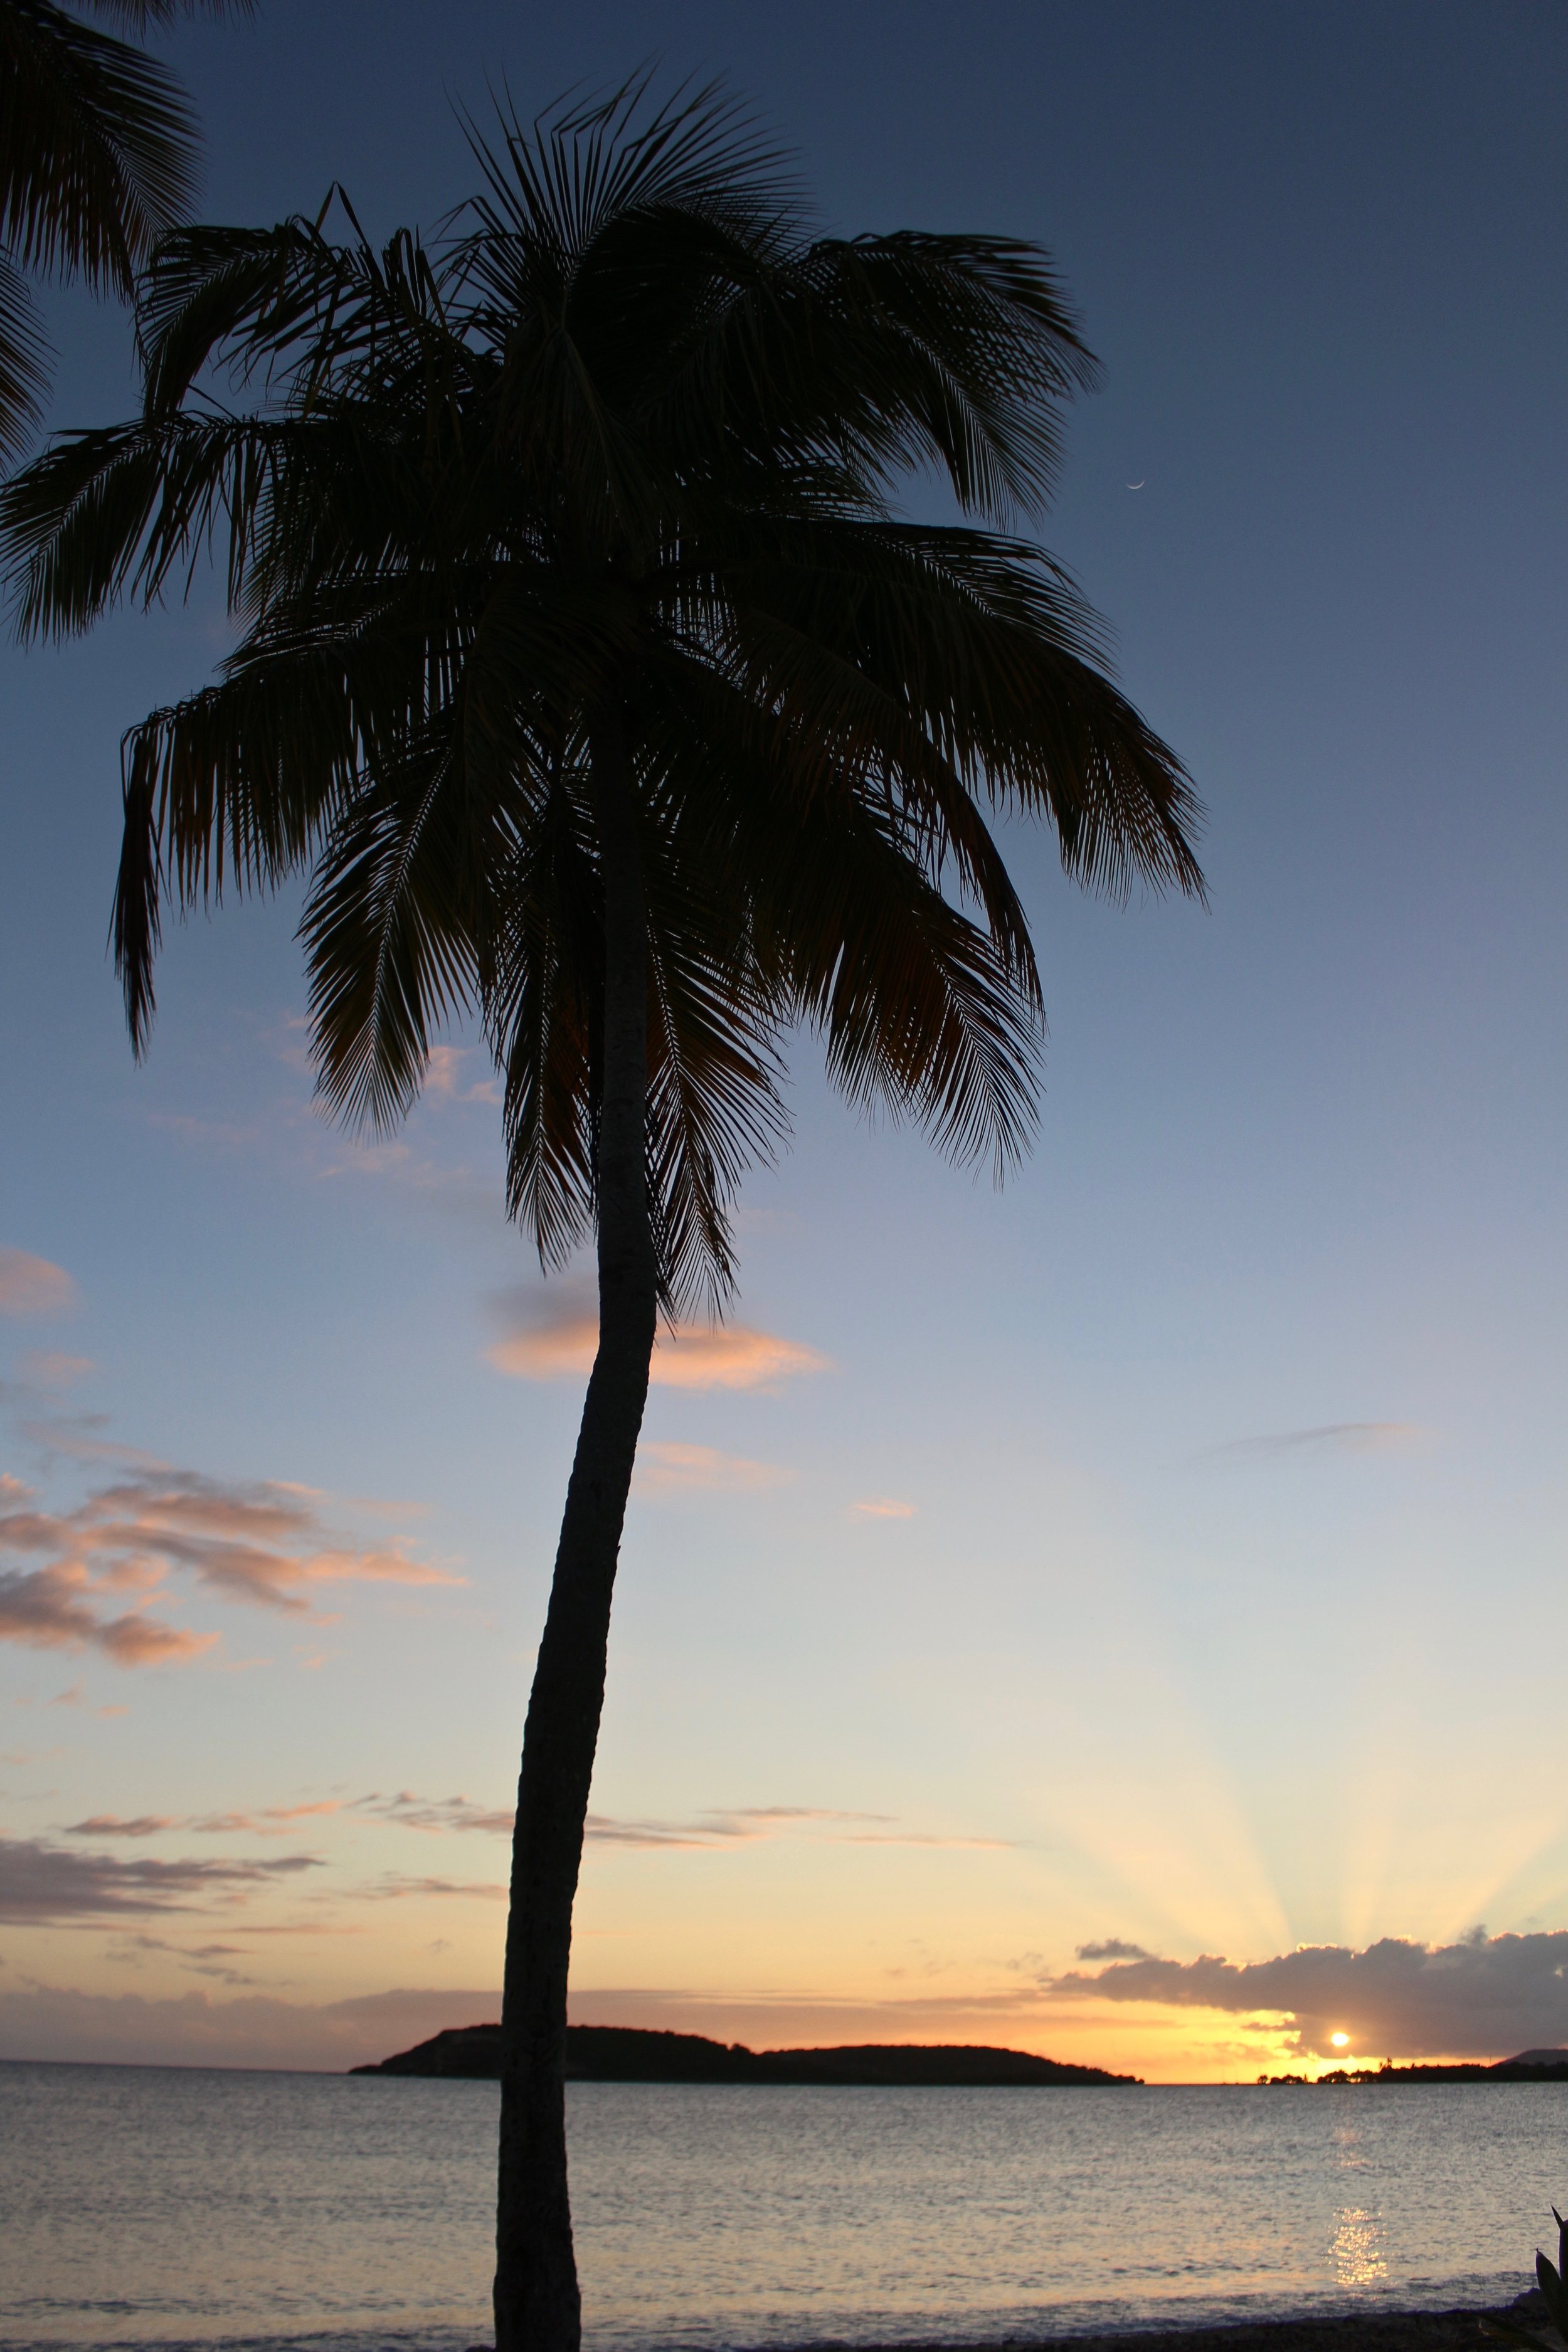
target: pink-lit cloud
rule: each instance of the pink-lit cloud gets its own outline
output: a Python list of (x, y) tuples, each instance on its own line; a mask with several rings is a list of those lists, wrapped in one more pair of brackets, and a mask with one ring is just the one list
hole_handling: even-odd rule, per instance
[[(123, 1664), (161, 1663), (196, 1656), (217, 1638), (171, 1625), (149, 1611), (167, 1599), (170, 1578), (182, 1571), (224, 1600), (307, 1616), (318, 1588), (349, 1581), (449, 1587), (463, 1580), (449, 1570), (414, 1557), (403, 1538), (385, 1545), (360, 1546), (334, 1539), (323, 1525), (317, 1494), (280, 1482), (221, 1482), (199, 1473), (155, 1467), (139, 1468), (102, 1486), (72, 1510), (39, 1510), (21, 1490), (0, 1495), (0, 1560), (40, 1559), (36, 1569), (0, 1567), (0, 1639), (55, 1647), (96, 1646)], [(106, 1595), (136, 1594), (141, 1606), (120, 1612), (105, 1606)]]
[(68, 1311), (78, 1302), (75, 1283), (64, 1269), (39, 1256), (14, 1247), (0, 1247), (0, 1313), (17, 1317), (53, 1316)]
[(23, 1359), (19, 1369), (23, 1381), (35, 1387), (55, 1391), (65, 1391), (97, 1369), (92, 1360), (58, 1351), (29, 1351)]
[(438, 1044), (428, 1051), (425, 1079), (425, 1093), (431, 1097), (464, 1103), (500, 1104), (503, 1089), (495, 1076), (465, 1081), (464, 1064), (470, 1058), (472, 1050)]
[(286, 1807), (266, 1808), (257, 1811), (173, 1816), (142, 1815), (126, 1818), (104, 1812), (66, 1826), (64, 1833), (71, 1836), (141, 1838), (174, 1832), (209, 1835), (254, 1835), (268, 1837), (283, 1835), (300, 1821), (331, 1816), (343, 1809), (341, 1800), (326, 1800)]
[[(71, 1648), (96, 1647), (121, 1665), (152, 1665), (193, 1659), (213, 1646), (218, 1637), (173, 1626), (142, 1610), (106, 1612), (94, 1606), (95, 1589), (89, 1570), (79, 1560), (68, 1559), (27, 1572), (0, 1570), (0, 1640), (39, 1647)], [(0, 1519), (0, 1544), (5, 1540)]]
[(402, 1900), (410, 1898), (505, 1901), (509, 1891), (505, 1884), (499, 1882), (458, 1882), (434, 1876), (408, 1876), (391, 1872), (379, 1879), (354, 1890), (355, 1898), (369, 1901)]
[[(744, 1325), (682, 1323), (670, 1329), (661, 1327), (654, 1351), (650, 1377), (655, 1385), (690, 1390), (774, 1388), (782, 1381), (831, 1369), (829, 1360), (807, 1346)], [(496, 1301), (510, 1328), (487, 1352), (488, 1360), (504, 1374), (534, 1380), (581, 1379), (590, 1371), (598, 1342), (595, 1313), (567, 1297), (555, 1314), (540, 1315), (535, 1296), (512, 1293)]]
[[(685, 1820), (627, 1818), (590, 1812), (585, 1835), (589, 1845), (648, 1850), (727, 1850), (787, 1836), (805, 1835), (823, 1843), (1003, 1851), (1008, 1841), (922, 1832), (904, 1827), (895, 1815), (805, 1805), (710, 1808)], [(426, 1832), (470, 1832), (509, 1836), (514, 1824), (511, 1810), (488, 1806), (461, 1795), (437, 1800), (404, 1790), (391, 1796), (376, 1793), (353, 1801), (347, 1810)]]
[[(44, 1703), (48, 1707), (67, 1706), (70, 1707), (86, 1706), (88, 1702), (80, 1684), (77, 1683), (61, 1691)], [(123, 1705), (94, 1706), (91, 1711), (100, 1717), (112, 1718), (124, 1716), (130, 1710)]]
[(514, 1822), (511, 1811), (486, 1807), (459, 1794), (442, 1800), (425, 1798), (405, 1790), (386, 1796), (375, 1791), (353, 1802), (352, 1810), (423, 1832), (474, 1831), (510, 1835)]
[(887, 1497), (857, 1500), (848, 1507), (848, 1516), (853, 1518), (866, 1520), (906, 1520), (915, 1516), (916, 1507), (907, 1502)]
[(774, 1465), (731, 1455), (710, 1447), (681, 1443), (661, 1442), (645, 1444), (639, 1452), (637, 1483), (646, 1491), (658, 1495), (700, 1492), (746, 1493), (766, 1491), (787, 1482), (792, 1474)]
[(55, 1453), (83, 1461), (118, 1464), (156, 1470), (168, 1466), (158, 1457), (142, 1449), (104, 1437), (100, 1433), (109, 1425), (108, 1415), (98, 1413), (26, 1422), (21, 1424), (23, 1435)]
[(127, 1818), (100, 1813), (67, 1826), (66, 1835), (98, 1837), (110, 1836), (139, 1839), (183, 1828), (186, 1825), (180, 1817), (144, 1815)]
[(804, 1833), (819, 1843), (928, 1848), (1004, 1850), (1008, 1841), (907, 1831), (892, 1816), (823, 1808), (792, 1807), (757, 1807), (710, 1811), (686, 1822), (623, 1819), (590, 1813), (585, 1835), (589, 1843), (648, 1850), (721, 1850)]

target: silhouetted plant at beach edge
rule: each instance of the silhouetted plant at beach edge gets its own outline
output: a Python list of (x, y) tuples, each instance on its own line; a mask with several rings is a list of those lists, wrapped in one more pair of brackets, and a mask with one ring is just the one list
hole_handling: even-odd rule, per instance
[[(1102, 673), (1100, 628), (1059, 570), (1016, 528), (1043, 513), (1058, 459), (1055, 407), (1094, 371), (1043, 254), (982, 236), (816, 236), (795, 180), (713, 92), (647, 111), (640, 87), (473, 145), (483, 190), (430, 247), (401, 231), (380, 248), (299, 217), (271, 229), (196, 228), (164, 242), (139, 289), (143, 415), (59, 441), (6, 490), (0, 513), (23, 634), (82, 629), (123, 593), (151, 603), (216, 533), (242, 638), (214, 685), (130, 731), (114, 938), (134, 1043), (145, 1045), (162, 907), (309, 876), (303, 926), (321, 1097), (345, 1118), (385, 1126), (414, 1102), (442, 1024), (477, 1011), (503, 1079), (510, 1207), (549, 1268), (595, 1239), (601, 1317), (523, 1738), (505, 1962), (496, 2321), (500, 2352), (574, 2352), (581, 2328), (565, 2166), (563, 2062), (572, 1916), (604, 1690), (611, 1595), (659, 1315), (723, 1306), (733, 1278), (728, 1213), (742, 1173), (783, 1136), (782, 1040), (796, 1024), (816, 1031), (846, 1097), (920, 1123), (950, 1155), (1007, 1166), (1029, 1133), (1042, 1019), (1026, 916), (986, 821), (987, 805), (1050, 823), (1067, 871), (1090, 887), (1201, 888), (1184, 772)], [(921, 469), (945, 482), (966, 521), (939, 528), (900, 519), (894, 493)], [(214, 364), (262, 389), (249, 411), (202, 395)]]
[(1552, 2209), (1559, 2229), (1559, 2260), (1555, 2266), (1544, 2253), (1537, 2250), (1535, 2264), (1537, 2282), (1551, 2327), (1556, 2331), (1556, 2338), (1505, 2316), (1489, 2316), (1479, 2321), (1481, 2332), (1489, 2338), (1521, 2348), (1521, 2352), (1563, 2352), (1563, 2343), (1568, 2340), (1568, 2225), (1555, 2207)]

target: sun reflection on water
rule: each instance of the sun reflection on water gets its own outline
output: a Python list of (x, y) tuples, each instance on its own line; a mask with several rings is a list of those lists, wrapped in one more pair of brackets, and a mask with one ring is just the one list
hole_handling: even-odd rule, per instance
[(1338, 2210), (1331, 2252), (1338, 2284), (1343, 2287), (1370, 2285), (1386, 2279), (1388, 2273), (1384, 2249), (1384, 2225), (1380, 2215), (1358, 2207), (1344, 2206)]

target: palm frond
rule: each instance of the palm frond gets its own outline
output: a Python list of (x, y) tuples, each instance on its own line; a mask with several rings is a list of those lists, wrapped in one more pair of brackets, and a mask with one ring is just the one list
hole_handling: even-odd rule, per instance
[(157, 237), (188, 212), (195, 192), (195, 128), (184, 90), (169, 70), (134, 47), (97, 30), (50, 0), (7, 0), (0, 12), (0, 241), (21, 268), (47, 275), (80, 273), (91, 284), (130, 292), (134, 268)]
[(183, 18), (204, 16), (218, 18), (250, 18), (256, 14), (256, 0), (84, 0), (96, 14), (119, 26), (122, 30), (143, 37), (149, 31), (169, 27)]
[(0, 462), (18, 457), (40, 419), (49, 375), (48, 350), (26, 279), (0, 251)]

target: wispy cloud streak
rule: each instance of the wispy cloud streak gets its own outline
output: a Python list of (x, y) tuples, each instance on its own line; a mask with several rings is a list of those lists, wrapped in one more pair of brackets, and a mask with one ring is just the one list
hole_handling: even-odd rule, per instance
[(1425, 1433), (1418, 1424), (1397, 1422), (1352, 1422), (1326, 1424), (1232, 1441), (1209, 1449), (1196, 1458), (1203, 1460), (1337, 1452), (1378, 1453), (1399, 1450), (1418, 1441)]

